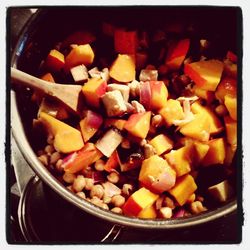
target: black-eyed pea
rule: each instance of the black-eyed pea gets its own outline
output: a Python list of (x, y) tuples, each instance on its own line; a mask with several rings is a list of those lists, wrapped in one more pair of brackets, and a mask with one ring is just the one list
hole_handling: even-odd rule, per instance
[(123, 211), (122, 210), (120, 207), (115, 207), (110, 210), (111, 211), (118, 214), (122, 214)]
[(94, 196), (100, 198), (98, 199), (102, 199), (102, 198), (104, 194), (104, 190), (102, 186), (103, 185), (98, 184), (96, 185), (95, 185), (91, 188), (90, 193), (90, 197), (92, 197), (93, 199)]
[(77, 192), (79, 192), (83, 190), (86, 184), (86, 183), (85, 179), (83, 175), (78, 175), (75, 179), (72, 185), (74, 190)]
[(41, 162), (43, 165), (48, 166), (49, 160), (49, 158), (47, 154), (44, 154), (38, 157), (38, 158)]
[(116, 207), (120, 207), (124, 205), (123, 204), (125, 203), (125, 198), (123, 196), (119, 195), (114, 195), (111, 199), (112, 204)]
[(61, 158), (61, 154), (58, 152), (53, 152), (51, 155), (50, 159), (50, 163), (53, 164), (54, 164)]
[(62, 165), (63, 161), (64, 160), (60, 159), (56, 162), (55, 166), (56, 170), (61, 173), (62, 173), (64, 169), (63, 169)]
[(86, 194), (85, 193), (81, 191), (82, 192), (77, 192), (76, 195), (81, 198), (84, 199), (86, 199)]
[(199, 201), (195, 201), (190, 204), (190, 209), (193, 214), (198, 214), (207, 210), (207, 208), (203, 206), (203, 204)]
[(63, 176), (63, 179), (66, 183), (71, 184), (73, 183), (76, 177), (75, 174), (65, 172)]
[(53, 145), (47, 145), (44, 150), (48, 155), (51, 155), (54, 151), (55, 153), (55, 149)]
[(101, 198), (99, 198), (95, 196), (91, 198), (90, 201), (91, 203), (95, 205), (100, 206), (100, 204), (103, 202), (99, 199)]
[(94, 185), (94, 180), (91, 178), (85, 178), (86, 183), (85, 188), (87, 190), (91, 190)]
[(168, 207), (162, 207), (159, 211), (160, 216), (163, 218), (168, 219), (172, 217), (172, 209)]
[(161, 115), (159, 114), (158, 114), (154, 116), (153, 115), (151, 123), (153, 127), (158, 127), (163, 123), (163, 119)]
[(118, 173), (116, 172), (111, 172), (107, 177), (108, 181), (114, 184), (118, 183), (120, 178)]
[(111, 197), (106, 195), (103, 196), (103, 201), (105, 204), (109, 204), (111, 201)]
[(99, 171), (103, 171), (104, 170), (105, 162), (101, 159), (100, 159), (96, 161), (94, 165), (96, 170)]
[(47, 139), (47, 143), (50, 145), (52, 145), (54, 141), (54, 139), (53, 135), (48, 135)]

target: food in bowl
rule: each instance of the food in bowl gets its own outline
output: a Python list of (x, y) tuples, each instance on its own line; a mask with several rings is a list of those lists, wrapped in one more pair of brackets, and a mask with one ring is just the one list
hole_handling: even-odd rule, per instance
[(237, 146), (237, 56), (231, 49), (222, 57), (209, 54), (210, 40), (179, 35), (172, 31), (160, 30), (153, 31), (133, 30), (116, 26), (111, 23), (103, 23), (101, 35), (85, 31), (77, 31), (55, 44), (41, 63), (38, 77), (50, 82), (71, 83), (82, 85), (83, 106), (79, 115), (72, 114), (62, 104), (35, 91), (31, 99), (38, 107), (38, 117), (33, 120), (34, 130), (43, 131), (46, 143), (37, 153), (39, 159), (71, 192), (103, 209), (128, 216), (146, 219), (162, 218), (166, 219), (184, 217), (204, 212), (220, 203), (226, 202), (235, 195), (235, 158)]

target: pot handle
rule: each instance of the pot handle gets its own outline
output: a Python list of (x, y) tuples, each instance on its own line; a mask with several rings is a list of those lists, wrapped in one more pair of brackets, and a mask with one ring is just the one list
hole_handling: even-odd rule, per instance
[(107, 234), (101, 241), (101, 243), (112, 243), (118, 238), (122, 231), (123, 227), (119, 225), (115, 224)]

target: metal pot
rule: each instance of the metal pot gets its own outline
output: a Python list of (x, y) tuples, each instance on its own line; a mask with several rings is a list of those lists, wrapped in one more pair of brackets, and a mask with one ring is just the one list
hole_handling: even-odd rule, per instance
[[(21, 34), (11, 58), (11, 65), (29, 73), (35, 75), (40, 62), (44, 58), (55, 41), (59, 41), (70, 31), (75, 30), (79, 27), (84, 27), (94, 29), (100, 29), (100, 23), (104, 20), (109, 20), (128, 24), (128, 26), (146, 27), (149, 29), (156, 29), (158, 25), (168, 21), (176, 20), (186, 24), (191, 24), (200, 28), (198, 29), (199, 35), (212, 39), (221, 44), (221, 51), (216, 51), (225, 55), (225, 51), (229, 48), (237, 49), (239, 45), (236, 38), (239, 19), (237, 16), (239, 12), (237, 8), (192, 7), (85, 7), (79, 7), (77, 8), (47, 8), (39, 9), (31, 18)], [(11, 124), (12, 132), (18, 146), (26, 160), (38, 176), (55, 191), (68, 201), (86, 212), (105, 220), (119, 225), (135, 227), (146, 229), (173, 229), (193, 226), (211, 221), (235, 211), (237, 207), (237, 203), (235, 199), (213, 210), (186, 218), (166, 220), (159, 219), (151, 220), (146, 220), (115, 214), (100, 208), (78, 197), (69, 191), (45, 168), (37, 158), (34, 152), (35, 145), (31, 133), (32, 116), (35, 114), (26, 97), (27, 93), (23, 93), (23, 91), (11, 91)]]

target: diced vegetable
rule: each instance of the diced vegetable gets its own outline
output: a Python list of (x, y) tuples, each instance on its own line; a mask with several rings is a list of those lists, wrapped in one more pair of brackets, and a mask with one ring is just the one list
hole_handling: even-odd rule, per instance
[(139, 80), (142, 81), (157, 81), (158, 79), (158, 71), (156, 70), (143, 69), (143, 71), (142, 69), (139, 76)]
[(228, 180), (226, 180), (208, 188), (208, 193), (216, 200), (220, 202), (225, 202), (229, 199), (231, 198), (234, 193), (234, 191)]
[(137, 50), (138, 42), (137, 35), (137, 31), (126, 31), (125, 29), (119, 28), (120, 29), (115, 29), (114, 34), (114, 44), (115, 50), (117, 53), (126, 54), (135, 54), (136, 50)]
[(231, 146), (236, 147), (237, 147), (237, 122), (232, 119), (231, 117), (227, 116), (225, 118), (224, 116), (224, 121), (226, 129), (227, 141)]
[(64, 159), (61, 167), (63, 168), (65, 172), (70, 173), (76, 173), (84, 169), (102, 157), (102, 156), (101, 152), (97, 150), (93, 143), (87, 143), (80, 151), (72, 153), (72, 154), (68, 156)]
[(162, 108), (159, 112), (162, 116), (167, 125), (170, 126), (174, 124), (172, 123), (176, 120), (180, 120), (184, 119), (184, 115), (183, 110), (181, 106), (179, 101), (173, 99), (169, 99), (167, 102), (166, 106)]
[(157, 213), (155, 208), (154, 205), (150, 205), (152, 206), (149, 206), (145, 208), (138, 214), (138, 218), (149, 219), (155, 219), (157, 217)]
[(108, 172), (110, 172), (115, 169), (119, 166), (119, 157), (117, 151), (115, 150), (109, 158), (106, 163), (104, 167), (104, 169)]
[(175, 185), (176, 175), (175, 171), (168, 165), (167, 161), (160, 157), (156, 155), (153, 156), (143, 161), (139, 176), (139, 180), (142, 185), (153, 192), (157, 193), (161, 193), (170, 189)]
[(237, 120), (237, 103), (236, 96), (229, 95), (225, 95), (225, 99), (224, 103), (230, 115), (230, 116), (233, 120)]
[(75, 82), (79, 83), (80, 82), (86, 81), (88, 78), (88, 73), (87, 68), (83, 65), (80, 65), (76, 66), (70, 69), (71, 74)]
[(178, 70), (182, 64), (184, 60), (189, 49), (190, 43), (190, 39), (183, 39), (174, 44), (169, 48), (165, 62), (166, 65), (172, 70)]
[(157, 154), (160, 155), (165, 152), (171, 150), (173, 147), (173, 141), (167, 137), (167, 136), (163, 134), (160, 134), (156, 136), (150, 141), (149, 140), (149, 144), (151, 144), (154, 148), (155, 149)]
[(47, 68), (52, 71), (57, 72), (64, 68), (65, 62), (64, 55), (60, 52), (58, 50), (52, 49), (54, 50), (51, 50), (46, 59), (45, 63)]
[(157, 110), (162, 108), (166, 106), (167, 106), (168, 90), (163, 81), (150, 81), (151, 94), (150, 107)]
[(96, 146), (106, 157), (110, 157), (112, 154), (116, 149), (122, 141), (122, 137), (120, 134), (120, 133), (113, 129), (110, 129), (97, 141)]
[(65, 60), (65, 64), (66, 70), (68, 70), (75, 66), (82, 64), (86, 66), (87, 66), (91, 65), (94, 59), (94, 53), (90, 45), (88, 44), (83, 44), (85, 45), (81, 45), (77, 46), (71, 50), (69, 54), (66, 56)]
[(133, 216), (137, 216), (141, 211), (150, 206), (157, 200), (158, 196), (158, 195), (151, 192), (147, 189), (143, 187), (142, 187), (131, 195), (126, 202), (122, 208), (125, 215)]
[(82, 92), (88, 105), (98, 108), (100, 105), (100, 97), (106, 93), (107, 83), (102, 79), (95, 78), (91, 78), (86, 82), (82, 88)]
[(127, 85), (115, 84), (108, 84), (107, 89), (107, 91), (112, 91), (116, 90), (120, 91), (122, 95), (125, 102), (128, 102), (129, 98), (129, 94), (130, 90), (128, 86)]
[(207, 153), (202, 162), (203, 167), (204, 166), (208, 166), (216, 164), (222, 164), (224, 163), (225, 155), (225, 143), (223, 138), (218, 138), (216, 139), (215, 139), (208, 141), (209, 149)]
[(192, 146), (186, 145), (188, 146), (185, 146), (176, 150), (172, 150), (168, 153), (164, 155), (164, 156), (170, 165), (176, 172), (177, 177), (179, 177), (188, 173), (191, 171), (191, 167), (190, 163), (192, 162)]
[(203, 89), (211, 91), (215, 91), (220, 81), (223, 70), (223, 64), (221, 61), (217, 60), (209, 60), (207, 61), (200, 61), (188, 64), (185, 64), (184, 71), (195, 83), (198, 86)]
[(181, 176), (181, 177), (177, 179), (176, 184), (172, 189), (168, 191), (176, 200), (179, 204), (180, 206), (184, 205), (190, 196), (194, 193), (197, 188), (197, 186), (192, 176), (188, 174), (187, 175)]
[(151, 96), (152, 98), (151, 89), (150, 82), (148, 81), (144, 82), (141, 82), (141, 84), (139, 86), (140, 102), (144, 107), (146, 110), (150, 110), (151, 106)]
[(126, 120), (120, 119), (116, 119), (108, 118), (106, 119), (105, 120), (104, 126), (105, 128), (108, 127), (113, 126), (120, 130), (123, 130), (124, 126), (126, 122)]
[(215, 94), (216, 98), (221, 102), (219, 103), (224, 103), (225, 96), (228, 95), (236, 96), (237, 88), (237, 84), (236, 79), (230, 77), (226, 77), (222, 79), (217, 88)]
[(127, 122), (125, 123), (124, 128), (125, 129), (130, 133), (135, 136), (144, 139), (142, 138), (146, 138), (147, 135), (149, 130), (150, 125), (151, 113), (152, 112), (147, 112), (143, 113), (140, 113), (132, 114), (129, 118)]
[(135, 60), (133, 55), (123, 54), (119, 54), (115, 61), (113, 63), (110, 69), (110, 76), (114, 79), (120, 82), (124, 83), (128, 83), (135, 79), (136, 72), (135, 69)]

